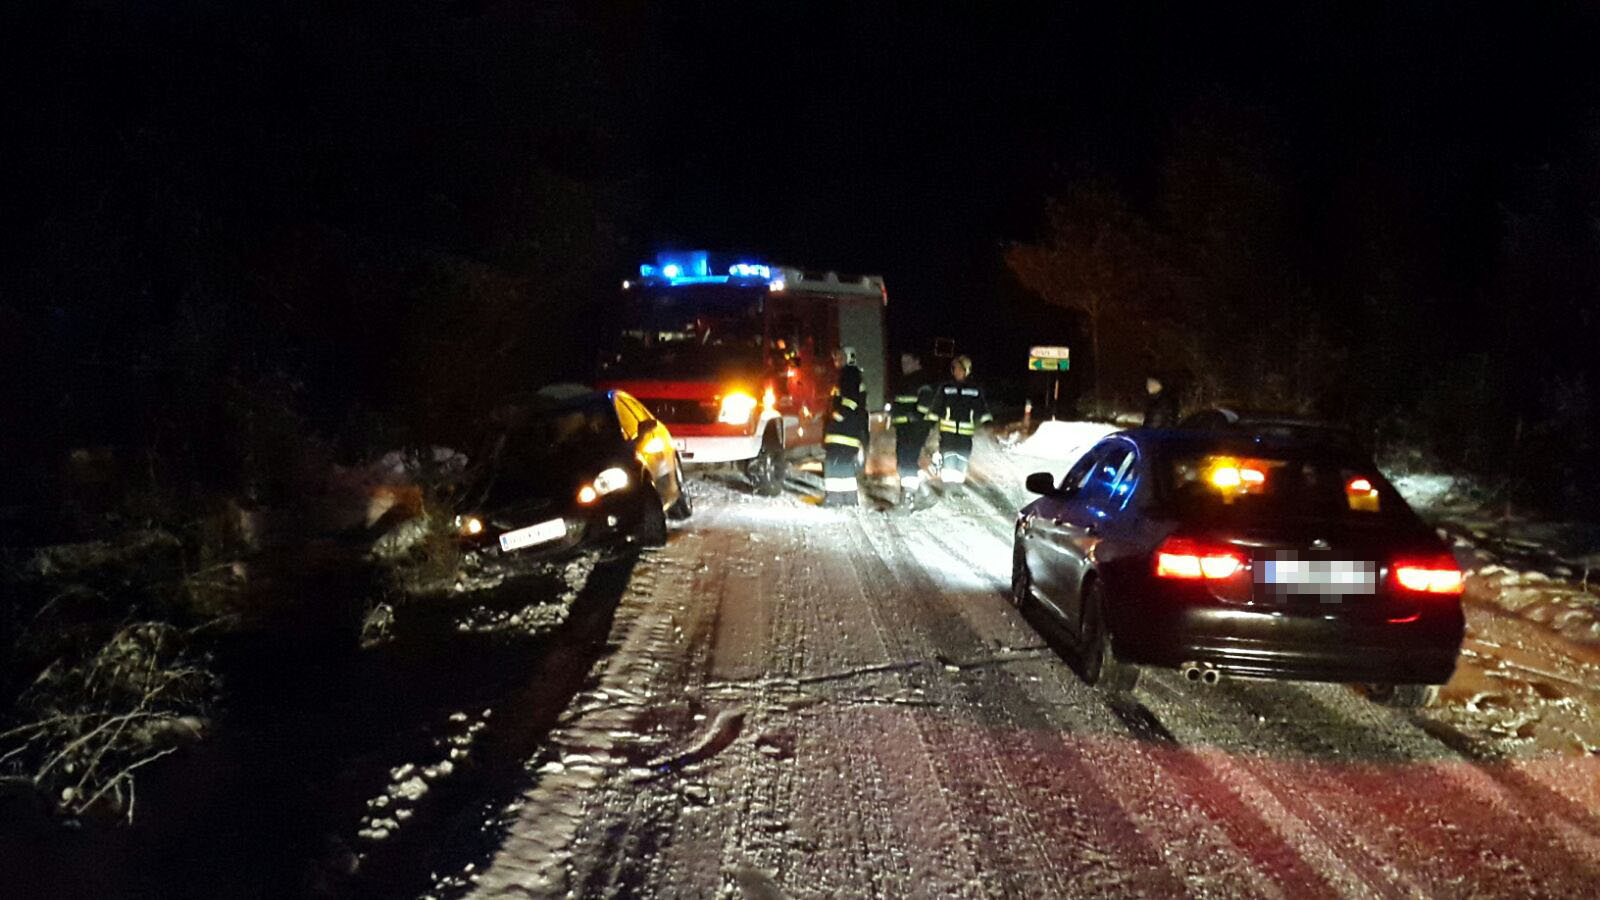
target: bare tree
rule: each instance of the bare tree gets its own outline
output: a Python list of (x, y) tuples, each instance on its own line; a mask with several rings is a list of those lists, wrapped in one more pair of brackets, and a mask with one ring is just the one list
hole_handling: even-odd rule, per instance
[(1095, 182), (1070, 190), (1065, 197), (1048, 201), (1049, 232), (1039, 242), (1013, 245), (1004, 253), (1007, 265), (1024, 286), (1049, 303), (1081, 313), (1088, 328), (1095, 413), (1103, 415), (1102, 334), (1109, 318), (1133, 326), (1140, 303), (1141, 285), (1150, 272), (1149, 233), (1143, 223), (1129, 211), (1119, 195), (1106, 184)]

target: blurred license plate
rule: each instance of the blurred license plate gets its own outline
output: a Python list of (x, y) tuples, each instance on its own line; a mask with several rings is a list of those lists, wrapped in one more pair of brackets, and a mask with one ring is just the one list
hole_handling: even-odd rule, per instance
[(502, 551), (511, 551), (561, 538), (566, 535), (566, 526), (563, 519), (558, 518), (504, 533), (498, 538)]
[(1264, 583), (1278, 585), (1285, 589), (1313, 593), (1344, 594), (1372, 594), (1375, 590), (1375, 566), (1369, 561), (1291, 560), (1264, 560), (1260, 581)]

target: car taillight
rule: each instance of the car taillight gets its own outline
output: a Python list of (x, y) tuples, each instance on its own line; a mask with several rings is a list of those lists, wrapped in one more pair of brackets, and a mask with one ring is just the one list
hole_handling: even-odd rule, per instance
[(1452, 595), (1460, 595), (1464, 589), (1464, 575), (1451, 557), (1444, 556), (1426, 560), (1402, 560), (1395, 563), (1392, 570), (1395, 582), (1403, 589), (1413, 592)]
[(1227, 546), (1207, 544), (1190, 539), (1173, 537), (1166, 540), (1157, 549), (1155, 555), (1155, 573), (1158, 577), (1181, 579), (1204, 579), (1219, 580), (1231, 578), (1246, 567), (1247, 561), (1241, 553)]

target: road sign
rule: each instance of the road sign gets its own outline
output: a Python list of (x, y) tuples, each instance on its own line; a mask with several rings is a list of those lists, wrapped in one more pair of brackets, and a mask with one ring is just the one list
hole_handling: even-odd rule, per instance
[(1055, 372), (1068, 370), (1070, 366), (1069, 348), (1064, 346), (1032, 346), (1029, 352), (1028, 368), (1032, 371), (1046, 371)]

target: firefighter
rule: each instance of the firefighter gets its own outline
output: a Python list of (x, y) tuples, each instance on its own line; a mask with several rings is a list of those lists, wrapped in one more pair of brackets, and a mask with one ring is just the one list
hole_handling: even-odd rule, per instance
[(828, 506), (857, 506), (857, 478), (868, 437), (868, 415), (861, 369), (850, 361), (854, 356), (845, 348), (836, 352), (835, 358), (842, 363), (837, 384), (831, 393), (829, 415), (824, 426), (824, 504)]
[(952, 380), (941, 385), (935, 393), (933, 406), (926, 418), (938, 424), (941, 465), (940, 480), (958, 495), (963, 491), (972, 450), (974, 433), (978, 427), (992, 421), (985, 396), (981, 388), (969, 380), (972, 366), (970, 358), (964, 355), (955, 358), (951, 365)]
[(932, 407), (934, 390), (923, 374), (920, 360), (914, 354), (904, 353), (901, 357), (901, 374), (896, 383), (890, 406), (890, 422), (894, 430), (898, 473), (901, 490), (901, 505), (911, 504), (921, 492), (920, 455), (931, 425), (926, 419)]

